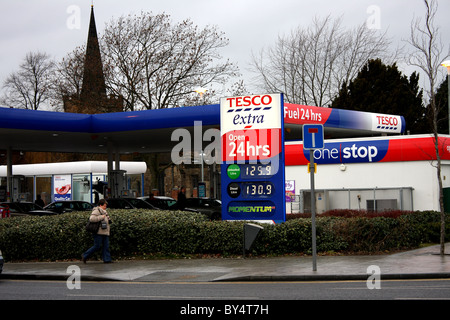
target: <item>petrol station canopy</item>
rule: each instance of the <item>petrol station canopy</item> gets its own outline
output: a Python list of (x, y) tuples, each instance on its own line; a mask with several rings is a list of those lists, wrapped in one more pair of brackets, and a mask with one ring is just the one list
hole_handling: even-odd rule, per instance
[[(220, 104), (152, 110), (96, 114), (83, 114), (4, 108), (0, 108), (0, 150), (40, 151), (53, 152), (94, 153), (108, 153), (108, 143), (112, 144), (114, 152), (122, 154), (131, 153), (169, 152), (180, 140), (172, 141), (172, 132), (176, 129), (185, 127), (191, 134), (191, 141), (201, 138), (194, 135), (212, 128), (220, 130)], [(405, 129), (405, 122), (403, 116), (370, 113), (340, 109), (308, 106), (284, 103), (285, 140), (301, 140), (302, 125), (308, 123), (323, 124), (326, 139), (359, 137), (403, 133)], [(210, 144), (209, 140), (203, 144)]]
[[(104, 175), (108, 173), (107, 161), (78, 161), (74, 162), (43, 163), (35, 164), (23, 164), (14, 166), (14, 175), (31, 176), (46, 176), (57, 175), (80, 174), (85, 174)], [(145, 162), (131, 161), (120, 161), (120, 169), (125, 171), (129, 174), (142, 174), (146, 172), (147, 166)], [(0, 177), (7, 177), (7, 170), (6, 166), (0, 166)]]

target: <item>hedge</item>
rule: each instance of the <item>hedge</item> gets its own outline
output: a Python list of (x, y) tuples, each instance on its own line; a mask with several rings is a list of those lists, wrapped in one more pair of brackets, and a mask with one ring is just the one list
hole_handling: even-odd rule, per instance
[[(243, 221), (210, 221), (201, 214), (181, 212), (133, 210), (109, 210), (113, 221), (111, 228), (110, 247), (112, 256), (116, 259), (149, 256), (219, 255), (230, 256), (242, 254)], [(328, 216), (316, 218), (317, 252), (370, 253), (391, 250), (416, 248), (423, 243), (439, 243), (440, 213), (431, 211), (402, 214), (394, 218), (381, 216), (369, 217), (360, 216), (348, 218)], [(93, 244), (92, 236), (83, 230), (89, 216), (90, 212), (73, 212), (54, 216), (32, 217), (17, 217), (0, 220), (0, 248), (6, 261), (50, 260), (79, 259), (82, 253)], [(311, 254), (311, 220), (307, 218), (297, 218), (275, 225), (265, 224), (252, 249), (252, 255)], [(446, 221), (447, 230), (450, 220), (447, 214)], [(446, 240), (450, 238), (447, 231)]]

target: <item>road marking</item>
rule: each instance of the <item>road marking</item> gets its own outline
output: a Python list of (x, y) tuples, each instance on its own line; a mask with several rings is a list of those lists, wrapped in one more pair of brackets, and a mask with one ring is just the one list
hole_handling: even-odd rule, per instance
[(69, 294), (65, 296), (72, 297), (93, 297), (100, 298), (98, 297), (107, 298), (129, 298), (133, 299), (140, 298), (168, 299), (192, 299), (219, 300), (259, 300), (259, 297), (240, 297), (236, 296), (230, 297), (224, 297), (220, 296), (216, 297), (210, 296), (179, 296), (149, 295), (108, 295), (104, 294), (100, 295), (90, 294)]

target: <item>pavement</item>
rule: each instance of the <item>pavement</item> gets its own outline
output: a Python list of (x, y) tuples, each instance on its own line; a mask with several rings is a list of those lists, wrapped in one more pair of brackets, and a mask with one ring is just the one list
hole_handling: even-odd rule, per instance
[[(311, 256), (293, 256), (273, 257), (182, 259), (139, 260), (120, 260), (110, 264), (105, 264), (100, 261), (89, 261), (85, 264), (80, 261), (58, 262), (37, 262), (5, 263), (0, 279), (66, 280), (78, 270), (82, 280), (99, 281), (120, 281), (185, 282), (236, 281), (286, 281), (365, 280), (379, 274), (381, 279), (417, 279), (450, 278), (450, 254), (439, 255), (439, 245), (399, 253), (378, 255), (361, 255), (317, 256), (317, 270), (313, 272), (313, 262)], [(446, 252), (450, 251), (450, 242), (446, 246)]]

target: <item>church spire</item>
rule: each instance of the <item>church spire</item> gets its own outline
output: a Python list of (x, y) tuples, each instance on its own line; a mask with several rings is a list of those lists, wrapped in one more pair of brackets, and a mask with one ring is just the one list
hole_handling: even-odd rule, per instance
[(84, 70), (83, 80), (81, 94), (81, 99), (86, 102), (106, 96), (106, 88), (99, 45), (95, 21), (93, 3), (91, 9), (90, 21), (88, 35), (86, 51)]
[(106, 97), (106, 87), (96, 27), (94, 13), (93, 4), (92, 4), (86, 51), (84, 65), (83, 81), (80, 96), (72, 95), (63, 96), (64, 110), (67, 112), (93, 114), (98, 113), (115, 112), (119, 112), (123, 111), (123, 104), (124, 100), (122, 96)]

